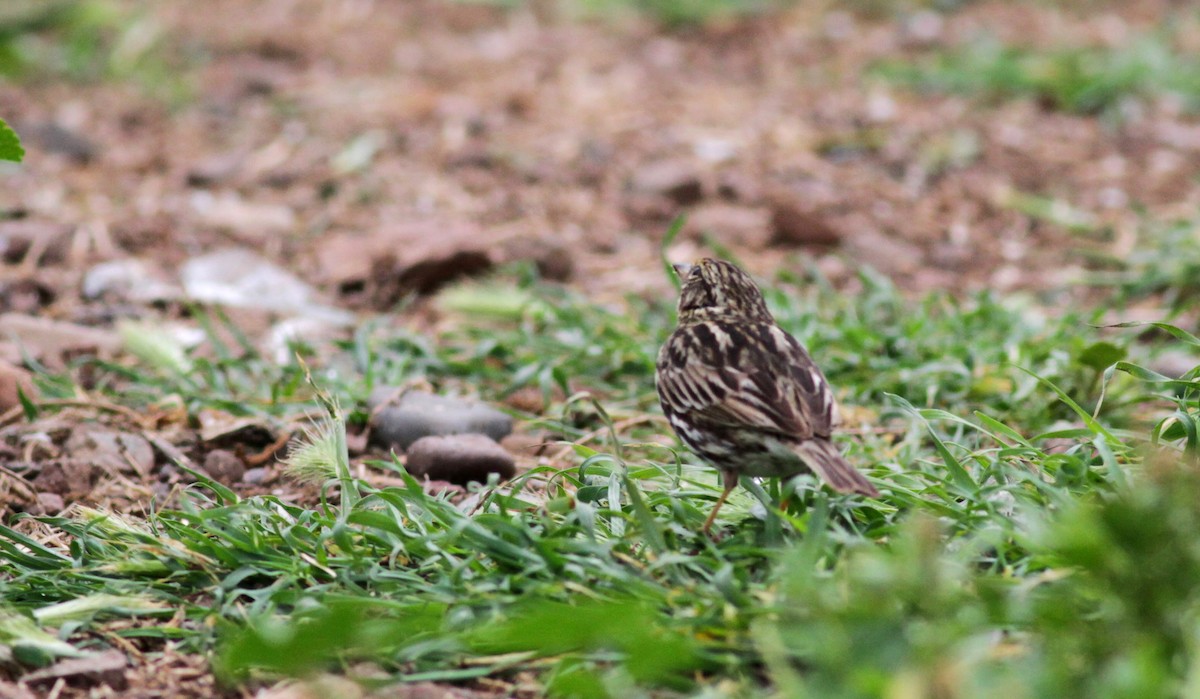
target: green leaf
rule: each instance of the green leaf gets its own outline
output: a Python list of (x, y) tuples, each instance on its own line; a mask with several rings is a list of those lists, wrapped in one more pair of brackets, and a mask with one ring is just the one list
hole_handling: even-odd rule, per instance
[(966, 493), (976, 493), (980, 487), (961, 463), (950, 451), (929, 422), (924, 411), (916, 408), (911, 403), (899, 396), (892, 394), (884, 394), (924, 423), (936, 451), (942, 459), (956, 486)]
[(1125, 349), (1109, 342), (1101, 341), (1092, 344), (1082, 350), (1076, 358), (1079, 362), (1096, 370), (1101, 371), (1124, 359), (1127, 354)]
[(22, 407), (25, 418), (29, 422), (34, 422), (38, 417), (39, 411), (36, 405), (19, 385), (17, 391), (18, 400)]
[(593, 485), (581, 487), (576, 491), (576, 498), (583, 502), (594, 502), (598, 501), (604, 497), (608, 490), (608, 486)]
[(25, 156), (25, 151), (18, 136), (12, 128), (2, 119), (0, 119), (0, 160), (8, 160), (16, 162), (21, 162)]
[(993, 418), (979, 411), (975, 411), (974, 414), (983, 424), (989, 427), (995, 432), (1002, 434), (1022, 446), (1029, 447), (1033, 445), (1017, 431)]
[(1054, 383), (1019, 365), (1018, 369), (1032, 377), (1059, 396), (1060, 400), (1079, 416), (1085, 425), (1095, 434), (1104, 436), (1110, 443), (1119, 443), (1118, 439), (1107, 429), (1103, 426), (1089, 413)]
[(653, 514), (647, 506), (637, 486), (632, 479), (625, 477), (624, 483), (635, 517), (642, 529), (647, 545), (656, 552), (661, 553), (667, 550), (667, 545), (657, 524)]
[(1188, 344), (1196, 347), (1200, 347), (1200, 338), (1182, 329), (1168, 323), (1158, 322), (1143, 322), (1132, 321), (1102, 326), (1097, 326), (1104, 328), (1153, 327), (1163, 331)]
[(1148, 368), (1122, 361), (1115, 365), (1116, 370), (1127, 373), (1140, 380), (1155, 383), (1162, 383), (1176, 389), (1200, 389), (1200, 381), (1171, 378)]

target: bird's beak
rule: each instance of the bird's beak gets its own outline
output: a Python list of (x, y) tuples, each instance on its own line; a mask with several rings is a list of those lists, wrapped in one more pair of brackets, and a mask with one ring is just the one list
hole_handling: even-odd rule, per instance
[(680, 279), (686, 279), (693, 267), (693, 265), (685, 263), (679, 263), (671, 265)]

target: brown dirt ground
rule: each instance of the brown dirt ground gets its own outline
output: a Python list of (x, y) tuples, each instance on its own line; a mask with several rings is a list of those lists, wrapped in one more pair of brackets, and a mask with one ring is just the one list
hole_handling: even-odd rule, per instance
[[(138, 256), (170, 276), (185, 259), (221, 246), (246, 246), (317, 284), (330, 303), (365, 312), (388, 310), (400, 294), (506, 260), (533, 258), (546, 275), (602, 300), (671, 293), (657, 263), (659, 242), (673, 217), (686, 211), (690, 224), (671, 252), (684, 260), (706, 252), (705, 232), (763, 276), (812, 260), (847, 289), (856, 263), (872, 265), (907, 290), (1048, 289), (1070, 285), (1092, 255), (1126, 255), (1144, 222), (1194, 216), (1200, 197), (1200, 122), (1171, 100), (1148, 101), (1123, 123), (1057, 113), (1027, 100), (986, 105), (964, 97), (920, 95), (863, 76), (874, 62), (961, 43), (984, 32), (1033, 46), (1067, 43), (1114, 45), (1155, 27), (1177, 2), (1092, 3), (1078, 13), (1032, 3), (974, 2), (922, 29), (929, 16), (854, 15), (829, 2), (805, 3), (784, 12), (670, 32), (632, 18), (580, 21), (541, 1), (510, 8), (429, 0), (211, 0), (144, 4), (135, 11), (159, 28), (166, 55), (200, 55), (177, 76), (194, 90), (193, 98), (174, 108), (126, 83), (0, 85), (0, 114), (25, 134), (29, 153), (22, 167), (0, 173), (0, 308), (106, 327), (118, 313), (80, 300), (81, 275), (95, 262)], [(61, 696), (212, 696), (203, 662), (157, 649), (152, 663), (134, 652), (129, 691), (60, 687)], [(1091, 214), (1107, 236), (1081, 236), (1018, 211), (1010, 202), (1013, 191), (1052, 197)], [(339, 172), (337, 156), (362, 137), (379, 149), (365, 169)], [(84, 154), (31, 135), (51, 123), (86, 139), (92, 150)], [(24, 456), (0, 445), (0, 461)], [(1200, 45), (1200, 25), (1183, 36)]]

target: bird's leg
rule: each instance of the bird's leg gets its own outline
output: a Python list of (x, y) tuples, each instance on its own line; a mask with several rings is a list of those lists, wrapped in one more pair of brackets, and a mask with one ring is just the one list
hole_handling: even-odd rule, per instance
[(718, 512), (732, 491), (738, 485), (738, 473), (731, 471), (722, 471), (724, 485), (724, 489), (704, 525), (703, 532), (708, 534)]

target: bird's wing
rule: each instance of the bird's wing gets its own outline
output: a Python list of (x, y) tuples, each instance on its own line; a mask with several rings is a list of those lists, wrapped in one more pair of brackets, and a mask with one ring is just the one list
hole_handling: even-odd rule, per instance
[(837, 420), (836, 404), (828, 384), (801, 344), (781, 329), (771, 324), (703, 321), (678, 328), (661, 350), (658, 363), (658, 391), (675, 412), (688, 414), (691, 419), (727, 427), (759, 429), (801, 439), (829, 436)]

